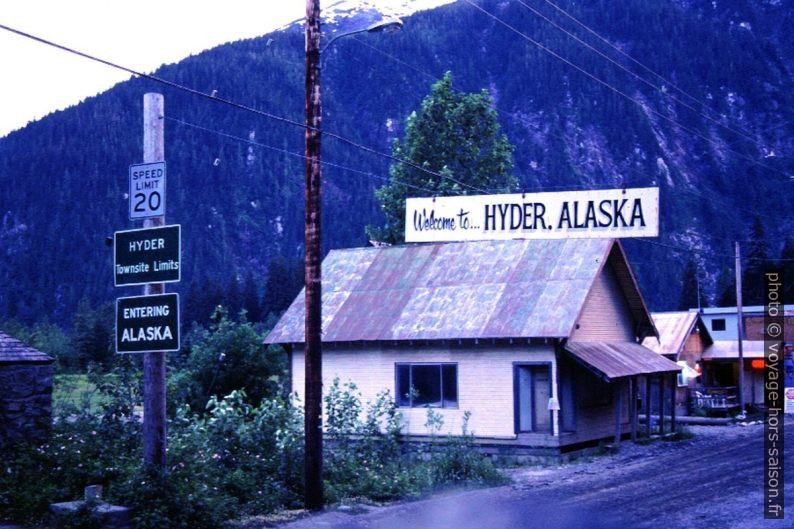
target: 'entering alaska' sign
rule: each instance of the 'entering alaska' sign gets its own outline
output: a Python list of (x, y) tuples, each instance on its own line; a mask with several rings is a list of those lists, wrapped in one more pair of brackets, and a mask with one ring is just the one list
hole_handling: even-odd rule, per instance
[(406, 198), (405, 242), (425, 242), (514, 239), (518, 238), (533, 239), (644, 237), (657, 237), (659, 232), (659, 188), (654, 187), (622, 189), (514, 194), (476, 195), (446, 197)]

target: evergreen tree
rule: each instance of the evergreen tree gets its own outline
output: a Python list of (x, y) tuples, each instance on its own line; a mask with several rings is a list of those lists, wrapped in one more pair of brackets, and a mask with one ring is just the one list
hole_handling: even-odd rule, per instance
[(781, 254), (780, 263), (779, 268), (783, 271), (784, 291), (784, 304), (794, 304), (794, 237), (788, 236), (785, 241)]
[(699, 295), (699, 288), (697, 276), (698, 270), (696, 259), (690, 257), (683, 272), (682, 281), (682, 289), (679, 304), (679, 310), (687, 310), (693, 308), (698, 308), (700, 305), (698, 297)]
[(84, 366), (92, 362), (101, 364), (106, 367), (110, 367), (113, 357), (113, 308), (111, 304), (105, 304), (96, 310), (92, 309), (88, 300), (84, 298), (79, 304), (74, 318), (72, 340), (73, 347), (80, 365)]
[(189, 328), (192, 323), (197, 322), (201, 319), (200, 314), (202, 309), (201, 307), (202, 299), (199, 283), (196, 277), (194, 276), (189, 283), (184, 303), (184, 312), (182, 324), (184, 329)]
[(249, 270), (246, 275), (243, 286), (242, 299), (242, 308), (246, 310), (247, 320), (251, 322), (257, 322), (261, 320), (261, 311), (257, 285), (252, 272)]
[(228, 312), (233, 318), (237, 317), (242, 307), (242, 297), (238, 280), (236, 275), (232, 275), (225, 293), (225, 302), (222, 304), (227, 308)]
[(768, 244), (764, 228), (760, 218), (756, 216), (752, 227), (750, 239), (742, 249), (745, 258), (745, 262), (742, 277), (742, 289), (743, 305), (762, 305), (764, 297), (764, 269), (770, 265)]
[[(401, 142), (395, 138), (392, 147), (392, 155), (401, 161), (390, 166), (390, 182), (375, 192), (387, 221), (382, 228), (366, 227), (369, 237), (382, 242), (397, 243), (404, 241), (405, 198), (409, 196), (480, 194), (484, 192), (508, 192), (517, 189), (517, 181), (511, 173), (513, 147), (501, 130), (490, 94), (484, 90), (479, 93), (464, 93), (453, 90), (451, 73), (447, 72), (441, 80), (432, 85), (431, 93), (423, 100), (419, 112), (413, 112), (406, 121), (405, 139)], [(437, 177), (417, 167), (443, 175)]]
[(736, 297), (735, 274), (731, 269), (724, 267), (721, 272), (717, 282), (717, 293), (716, 306), (721, 307), (729, 307), (736, 306)]
[(268, 268), (268, 276), (265, 287), (264, 299), (262, 305), (262, 315), (273, 314), (279, 315), (288, 308), (297, 293), (297, 287), (295, 279), (295, 273), (291, 271), (287, 259), (280, 255), (276, 255), (270, 262)]

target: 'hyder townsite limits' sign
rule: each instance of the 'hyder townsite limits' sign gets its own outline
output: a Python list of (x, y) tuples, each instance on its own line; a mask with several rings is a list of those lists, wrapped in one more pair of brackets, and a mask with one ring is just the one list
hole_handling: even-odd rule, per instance
[(122, 286), (139, 285), (151, 283), (179, 282), (181, 275), (181, 225), (176, 225), (114, 232), (114, 276), (115, 286)]
[(415, 198), (406, 199), (405, 242), (468, 241), (472, 240), (541, 239), (637, 237), (657, 237), (659, 232), (659, 188), (641, 188), (556, 192)]
[(121, 353), (131, 353), (161, 351), (177, 351), (180, 347), (179, 320), (179, 299), (177, 293), (167, 293), (158, 295), (123, 297), (117, 299), (116, 314), (116, 352)]

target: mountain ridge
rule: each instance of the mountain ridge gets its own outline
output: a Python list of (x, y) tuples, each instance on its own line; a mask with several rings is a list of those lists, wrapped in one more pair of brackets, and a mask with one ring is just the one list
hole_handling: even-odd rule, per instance
[[(688, 255), (696, 255), (705, 291), (714, 298), (721, 269), (731, 265), (732, 239), (746, 239), (754, 217), (759, 216), (773, 241), (769, 257), (778, 257), (791, 217), (786, 208), (792, 197), (791, 76), (793, 48), (782, 32), (791, 16), (783, 3), (742, 1), (727, 6), (697, 1), (656, 4), (628, 0), (617, 9), (607, 2), (559, 4), (637, 59), (712, 106), (714, 119), (747, 129), (752, 142), (691, 111), (600, 58), (516, 2), (483, 2), (483, 8), (640, 102), (634, 103), (555, 58), (462, 1), (409, 16), (402, 32), (386, 35), (363, 35), (340, 40), (328, 52), (323, 73), (324, 129), (387, 154), (394, 138), (401, 137), (406, 116), (419, 106), (432, 81), (451, 69), (456, 87), (468, 91), (488, 90), (493, 96), (504, 131), (516, 146), (515, 169), (523, 191), (659, 185), (662, 203), (662, 237), (655, 241), (626, 241), (627, 250), (652, 309), (675, 308), (679, 293), (678, 282)], [(0, 316), (32, 320), (44, 316), (66, 323), (80, 298), (100, 303), (128, 293), (112, 287), (112, 258), (103, 238), (129, 226), (124, 198), (127, 166), (141, 160), (140, 134), (141, 96), (146, 91), (163, 91), (166, 103), (166, 159), (169, 164), (169, 223), (183, 224), (185, 270), (176, 290), (186, 295), (190, 284), (206, 276), (223, 285), (252, 271), (261, 292), (275, 255), (296, 260), (302, 251), (302, 131), (138, 78), (0, 138), (0, 295)], [(277, 114), (303, 122), (303, 35), (294, 28), (220, 46), (156, 70), (159, 77)], [(324, 249), (367, 244), (363, 226), (380, 222), (373, 190), (387, 178), (389, 159), (344, 145), (326, 135), (323, 217)], [(571, 23), (565, 27), (607, 54), (610, 49)], [(641, 69), (620, 55), (609, 55), (637, 74)], [(550, 18), (558, 12), (550, 8), (542, 12)]]

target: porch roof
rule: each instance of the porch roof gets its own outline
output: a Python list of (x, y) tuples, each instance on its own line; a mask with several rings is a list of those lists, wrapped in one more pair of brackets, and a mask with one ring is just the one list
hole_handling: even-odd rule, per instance
[(674, 373), (680, 371), (681, 367), (664, 357), (639, 344), (631, 342), (568, 342), (565, 346), (566, 350), (579, 362), (599, 376), (609, 381), (630, 376), (665, 373)]
[[(738, 340), (716, 340), (712, 345), (704, 349), (702, 356), (703, 360), (738, 360)], [(764, 358), (765, 354), (764, 342), (756, 340), (742, 340), (743, 358)]]

